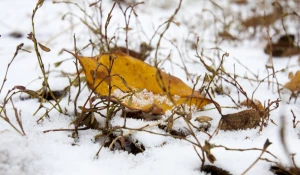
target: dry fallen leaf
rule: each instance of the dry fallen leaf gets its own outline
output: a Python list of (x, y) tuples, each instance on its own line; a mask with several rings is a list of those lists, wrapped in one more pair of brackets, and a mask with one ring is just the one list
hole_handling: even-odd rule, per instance
[(233, 41), (239, 39), (228, 32), (226, 31), (222, 31), (224, 32), (219, 32), (218, 35), (224, 39), (226, 40), (230, 40)]
[(244, 101), (240, 104), (242, 105), (248, 107), (246, 108), (251, 108), (259, 111), (260, 112), (264, 112), (265, 110), (265, 109), (260, 101), (255, 99), (251, 100), (249, 99)]
[(207, 123), (211, 121), (212, 120), (214, 120), (210, 117), (206, 116), (199, 116), (201, 117), (197, 117), (194, 121), (198, 121), (200, 123)]
[(231, 0), (230, 3), (234, 3), (238, 5), (244, 5), (248, 4), (248, 0)]
[(253, 109), (249, 110), (246, 110), (236, 113), (231, 114), (223, 115), (221, 120), (222, 120), (220, 128), (222, 130), (234, 130), (243, 129), (254, 128), (258, 126), (259, 126), (260, 121), (260, 117), (259, 112)]
[(214, 165), (206, 165), (203, 167), (203, 171), (210, 174), (221, 175), (230, 175), (232, 174), (228, 171), (218, 167)]
[(47, 47), (40, 43), (38, 43), (39, 47), (44, 51), (46, 52), (50, 52), (51, 50)]
[(271, 55), (271, 53), (273, 57), (289, 57), (291, 56), (300, 54), (300, 47), (295, 45), (294, 43), (295, 37), (293, 34), (286, 34), (288, 35), (283, 35), (279, 38), (277, 42), (269, 44), (267, 44), (264, 50), (265, 53)]
[(299, 93), (300, 91), (300, 71), (297, 71), (295, 75), (292, 73), (289, 74), (290, 82), (287, 83), (283, 86), (286, 88), (290, 90), (295, 93)]
[[(101, 96), (109, 96), (109, 83), (111, 87), (111, 100), (120, 102), (129, 109), (137, 109), (146, 112), (151, 112), (154, 114), (161, 114), (168, 110), (172, 109), (174, 107), (182, 104), (193, 105), (199, 109), (212, 101), (204, 97), (198, 92), (194, 91), (180, 79), (174, 76), (168, 74), (133, 57), (117, 51), (111, 54), (105, 54), (93, 57), (85, 57), (73, 54), (79, 61), (84, 70), (88, 86), (97, 94)], [(110, 77), (108, 72), (111, 66)]]
[(241, 25), (247, 28), (252, 27), (257, 27), (262, 26), (271, 25), (277, 21), (277, 20), (281, 18), (282, 12), (283, 11), (279, 8), (275, 7), (272, 13), (264, 15), (259, 15), (251, 17), (241, 22)]
[(144, 119), (142, 120), (147, 121), (160, 120), (162, 118), (161, 115), (158, 114), (158, 115), (153, 114), (144, 112), (139, 110), (138, 111), (136, 110), (126, 110), (122, 111), (122, 117), (130, 118), (139, 119)]

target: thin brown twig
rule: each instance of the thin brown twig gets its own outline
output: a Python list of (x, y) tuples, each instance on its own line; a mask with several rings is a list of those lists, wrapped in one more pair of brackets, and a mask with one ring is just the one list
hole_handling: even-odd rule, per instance
[(16, 47), (16, 50), (13, 57), (9, 63), (8, 63), (4, 78), (0, 89), (0, 93), (1, 93), (5, 83), (7, 79), (7, 76), (9, 68), (12, 63), (18, 54), (18, 53), (22, 48), (24, 44), (22, 43), (20, 44)]
[[(77, 109), (77, 101), (79, 97), (81, 91), (81, 87), (80, 74), (78, 66), (78, 59), (75, 59), (75, 65), (77, 74), (78, 82), (78, 90), (76, 96), (74, 100), (74, 112), (75, 116), (78, 116)], [(77, 54), (76, 39), (75, 34), (73, 35), (74, 43), (74, 50), (75, 54)]]

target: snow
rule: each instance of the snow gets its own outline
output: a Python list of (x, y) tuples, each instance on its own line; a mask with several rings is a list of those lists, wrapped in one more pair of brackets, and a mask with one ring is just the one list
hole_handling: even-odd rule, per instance
[[(289, 100), (291, 92), (285, 89), (278, 95), (276, 83), (270, 84), (266, 81), (260, 84), (259, 81), (267, 77), (273, 70), (266, 69), (266, 65), (272, 65), (268, 62), (269, 56), (263, 53), (263, 49), (268, 42), (266, 29), (262, 27), (257, 29), (258, 35), (250, 36), (252, 29), (242, 33), (237, 32), (238, 25), (229, 30), (241, 39), (247, 39), (239, 41), (215, 41), (216, 36), (223, 28), (220, 22), (214, 23), (214, 19), (220, 19), (227, 15), (226, 20), (244, 19), (255, 14), (270, 13), (271, 0), (262, 1), (251, 1), (246, 5), (240, 6), (224, 1), (216, 1), (224, 10), (220, 10), (209, 1), (185, 0), (174, 21), (179, 22), (180, 26), (171, 23), (170, 27), (162, 40), (158, 56), (160, 62), (159, 66), (165, 71), (180, 78), (192, 87), (196, 78), (187, 79), (182, 63), (187, 66), (189, 73), (200, 75), (202, 81), (207, 70), (196, 56), (196, 51), (189, 46), (196, 42), (199, 35), (198, 51), (204, 50), (204, 61), (210, 66), (218, 67), (222, 54), (228, 52), (229, 56), (224, 58), (223, 68), (226, 72), (255, 79), (253, 73), (257, 75), (257, 82), (239, 78), (237, 80), (249, 97), (253, 97), (266, 105), (269, 100), (274, 101), (280, 99), (279, 107), (270, 113), (270, 117), (278, 126), (269, 121), (267, 126), (259, 133), (259, 128), (235, 131), (221, 131), (210, 140), (210, 144), (221, 145), (234, 149), (262, 148), (268, 138), (272, 144), (266, 149), (278, 158), (264, 152), (263, 157), (286, 166), (292, 166), (290, 154), (295, 153), (295, 162), (300, 167), (300, 124), (293, 128), (293, 121), (292, 109), (298, 121), (300, 116), (299, 101)], [(200, 171), (201, 161), (197, 155), (191, 143), (178, 139), (142, 131), (132, 132), (130, 137), (144, 145), (145, 152), (135, 155), (120, 150), (112, 151), (105, 147), (101, 151), (98, 158), (94, 157), (102, 144), (93, 138), (102, 132), (92, 129), (80, 130), (78, 138), (72, 138), (72, 132), (68, 131), (42, 132), (47, 130), (60, 129), (71, 129), (75, 127), (71, 123), (75, 118), (73, 101), (69, 102), (67, 96), (71, 95), (71, 100), (75, 99), (78, 89), (72, 86), (68, 95), (59, 102), (66, 114), (53, 110), (40, 122), (36, 122), (45, 112), (45, 108), (34, 114), (39, 107), (40, 103), (37, 99), (20, 100), (25, 94), (18, 94), (13, 97), (14, 105), (20, 112), (23, 126), (26, 136), (22, 136), (13, 129), (7, 122), (0, 118), (0, 175), (24, 175), (39, 174), (44, 175), (89, 174), (124, 175), (154, 174), (179, 175), (186, 174), (193, 175), (206, 174)], [(1, 0), (0, 5), (0, 86), (5, 75), (6, 68), (13, 56), (17, 45), (24, 43), (23, 48), (32, 52), (20, 51), (9, 69), (7, 79), (0, 95), (0, 110), (3, 105), (6, 93), (18, 84), (32, 90), (37, 90), (41, 87), (43, 79), (31, 41), (25, 37), (31, 32), (31, 15), (37, 1), (33, 0)], [(73, 35), (76, 34), (77, 48), (83, 48), (90, 40), (97, 41), (85, 26), (76, 17), (69, 15), (63, 21), (62, 16), (69, 12), (83, 17), (82, 12), (72, 4), (54, 4), (50, 1), (45, 1), (43, 5), (37, 12), (35, 19), (36, 36), (38, 41), (50, 48), (51, 52), (41, 52), (46, 71), (50, 70), (49, 83), (53, 90), (63, 90), (69, 83), (68, 78), (62, 76), (61, 72), (72, 73), (76, 72), (73, 56), (65, 52), (59, 54), (62, 49), (73, 50), (74, 46)], [(133, 15), (129, 24), (132, 29), (129, 33), (129, 48), (138, 48), (141, 41), (149, 41), (159, 25), (168, 20), (176, 8), (179, 2), (170, 0), (159, 2), (152, 0), (146, 0), (144, 4), (137, 6), (138, 21)], [(218, 160), (213, 164), (234, 174), (242, 174), (258, 157), (261, 151), (231, 151), (220, 148), (215, 148), (210, 151)], [(275, 71), (279, 71), (276, 76), (281, 88), (288, 80), (288, 73), (299, 70), (299, 55), (288, 58), (273, 58), (273, 64)], [(125, 46), (124, 16), (116, 5), (109, 27), (108, 36), (117, 35), (115, 41)], [(158, 128), (155, 122), (164, 122), (172, 114), (169, 110), (160, 121), (146, 121), (128, 118), (125, 126), (132, 128), (137, 128), (152, 125), (145, 130), (161, 134), (168, 134), (165, 130)], [(206, 106), (204, 110), (194, 112), (191, 121), (195, 126), (200, 126), (194, 119), (200, 116), (208, 116), (213, 118), (208, 134), (212, 134), (217, 127), (221, 116), (212, 104)], [(214, 98), (222, 107), (222, 114), (228, 114), (238, 112), (246, 108), (231, 108), (236, 106), (228, 96), (216, 94)], [(270, 166), (275, 164), (260, 159), (247, 174), (273, 174), (269, 170)], [(245, 98), (234, 86), (223, 81), (225, 89), (236, 102), (242, 102)], [(292, 21), (286, 21), (287, 31), (296, 35), (296, 40), (299, 41), (299, 19)], [(18, 128), (12, 104), (8, 103), (6, 110), (7, 116)], [(78, 106), (83, 106), (90, 92), (86, 86), (78, 98)], [(99, 17), (97, 13), (89, 9), (87, 1), (77, 0), (78, 4), (84, 6), (96, 22)], [(103, 21), (112, 7), (113, 1), (103, 1)], [(111, 126), (123, 126), (124, 122), (120, 112), (111, 121)], [(180, 118), (174, 122), (173, 129), (179, 130), (188, 127), (184, 120)], [(201, 144), (210, 138), (206, 134), (193, 130)], [(284, 150), (280, 134), (281, 125), (284, 129), (284, 136), (289, 153)], [(89, 48), (82, 51), (83, 55), (90, 56), (98, 53)], [(15, 30), (24, 35), (20, 38), (13, 38), (8, 35)], [(277, 21), (274, 25), (284, 34), (281, 22)], [(152, 92), (142, 91), (147, 96), (147, 100), (160, 97), (150, 97)], [(299, 8), (299, 3), (289, 1), (290, 7)], [(154, 51), (147, 60), (149, 64), (153, 64)], [(70, 58), (59, 66), (55, 68), (54, 63)], [(151, 41), (154, 48), (158, 40), (158, 35)], [(257, 6), (269, 8), (258, 8), (256, 13), (250, 10)], [(276, 37), (274, 29), (270, 28), (270, 35)], [(270, 82), (276, 82), (276, 78), (269, 76)], [(141, 100), (139, 94), (134, 97), (137, 102)], [(43, 103), (44, 107), (51, 108), (50, 103)], [(95, 116), (99, 122), (103, 121), (103, 117)], [(194, 137), (188, 136), (188, 140), (195, 141)], [(115, 92), (115, 96), (122, 95), (122, 92)], [(131, 132), (126, 128), (123, 133)], [(200, 83), (195, 87), (201, 87)], [(212, 165), (206, 160), (206, 164)]]
[[(122, 92), (120, 89), (115, 89), (112, 94), (119, 99), (125, 104), (128, 104), (130, 97), (131, 99), (133, 104), (135, 104), (139, 107), (144, 107), (150, 105), (151, 105), (156, 101), (160, 103), (160, 104), (163, 103), (167, 104), (168, 106), (172, 106), (172, 102), (168, 99), (166, 95), (158, 95), (148, 91), (145, 89), (142, 90), (133, 94), (127, 93)], [(127, 98), (124, 98), (125, 97)]]

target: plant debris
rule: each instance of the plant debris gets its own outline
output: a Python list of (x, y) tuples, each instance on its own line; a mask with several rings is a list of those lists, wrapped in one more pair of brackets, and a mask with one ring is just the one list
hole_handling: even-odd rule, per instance
[(104, 147), (107, 147), (112, 149), (113, 150), (120, 150), (127, 151), (127, 152), (135, 155), (141, 153), (145, 151), (145, 149), (144, 145), (138, 142), (133, 140), (129, 137), (128, 136), (124, 136), (119, 139), (118, 138), (115, 142), (115, 139), (118, 137), (111, 135), (106, 140), (104, 144)]
[(122, 114), (122, 117), (137, 119), (141, 119), (146, 121), (150, 121), (159, 120), (163, 117), (159, 114), (153, 114), (150, 112), (145, 112), (138, 110), (124, 110)]
[(294, 43), (295, 36), (291, 34), (287, 34), (280, 37), (278, 41), (276, 43), (272, 43), (267, 45), (264, 50), (265, 53), (271, 55), (275, 57), (287, 57), (295, 55), (300, 54), (300, 47), (296, 46)]
[(295, 93), (295, 94), (300, 92), (300, 71), (297, 71), (295, 74), (291, 73), (293, 72), (289, 73), (289, 77), (290, 81), (285, 84), (284, 87), (290, 90), (294, 93)]
[[(168, 126), (163, 124), (158, 125), (159, 128), (165, 131), (170, 133), (170, 134), (174, 136), (178, 136), (184, 138), (190, 134), (186, 131), (186, 132), (180, 129), (178, 130), (173, 129), (173, 128), (168, 130)], [(177, 138), (179, 137), (174, 137)]]
[(206, 165), (203, 167), (203, 171), (212, 175), (231, 175), (231, 173), (226, 170), (223, 169), (213, 165)]
[(223, 39), (228, 40), (234, 41), (238, 39), (238, 38), (234, 36), (228, 32), (226, 31), (222, 31), (224, 32), (219, 32), (218, 35), (223, 38)]
[(223, 130), (235, 130), (253, 128), (259, 126), (260, 122), (260, 118), (261, 118), (258, 112), (258, 111), (251, 109), (250, 110), (246, 110), (236, 113), (224, 115), (222, 116), (221, 121), (220, 129)]
[(205, 116), (199, 116), (201, 117), (197, 117), (194, 121), (196, 121), (200, 123), (208, 123), (213, 120), (211, 117)]
[(274, 7), (273, 12), (269, 14), (263, 15), (259, 15), (251, 17), (241, 22), (242, 26), (247, 27), (245, 28), (253, 27), (255, 28), (260, 26), (264, 26), (271, 25), (281, 18), (282, 13), (283, 13), (281, 8), (279, 7)]
[(128, 49), (125, 47), (121, 47), (117, 46), (112, 50), (116, 51), (119, 51), (129, 55), (142, 61), (145, 61), (150, 54), (150, 53), (153, 49), (153, 48), (149, 46), (145, 43), (143, 42), (140, 46), (140, 51), (130, 50), (132, 49)]
[(296, 167), (285, 167), (278, 165), (280, 166), (272, 166), (270, 167), (270, 171), (274, 173), (276, 175), (299, 175), (300, 173), (300, 169)]
[(99, 127), (99, 124), (94, 115), (92, 112), (88, 112), (86, 113), (85, 113), (79, 117), (75, 119), (72, 123), (79, 127), (79, 126), (83, 126), (87, 128), (96, 129), (100, 128)]
[(17, 31), (14, 31), (10, 33), (9, 34), (10, 37), (18, 39), (23, 37), (23, 34), (22, 33)]

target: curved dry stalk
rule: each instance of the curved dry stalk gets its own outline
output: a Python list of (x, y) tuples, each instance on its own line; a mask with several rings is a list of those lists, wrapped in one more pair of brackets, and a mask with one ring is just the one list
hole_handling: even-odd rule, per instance
[(22, 48), (24, 44), (22, 43), (18, 45), (15, 52), (13, 57), (9, 63), (8, 63), (4, 78), (0, 89), (0, 93), (1, 93), (5, 83), (7, 79), (8, 69), (9, 71), (10, 66), (18, 54), (18, 53)]
[(53, 108), (56, 108), (56, 105), (58, 106), (58, 110), (61, 114), (62, 113), (62, 109), (60, 105), (57, 101), (57, 99), (53, 93), (48, 82), (48, 78), (46, 75), (45, 67), (40, 53), (39, 50), (38, 46), (38, 42), (35, 35), (35, 29), (34, 18), (38, 9), (41, 8), (44, 2), (44, 0), (39, 0), (36, 5), (34, 9), (31, 17), (32, 31), (28, 36), (27, 38), (33, 41), (34, 45), (35, 52), (38, 60), (39, 65), (43, 75), (43, 87), (45, 87), (43, 91), (44, 94), (46, 88), (47, 89), (48, 89), (51, 96), (57, 103), (56, 104)]
[(160, 46), (161, 41), (164, 35), (169, 28), (171, 23), (181, 7), (182, 1), (183, 0), (180, 0), (178, 6), (175, 11), (173, 15), (167, 20), (169, 21), (166, 21), (167, 25), (163, 32), (160, 34), (159, 39), (156, 46), (155, 53), (155, 67), (158, 67), (158, 50)]
[(265, 143), (261, 153), (257, 159), (241, 174), (244, 175), (260, 160), (262, 156), (266, 151), (268, 147), (269, 146), (273, 143), (269, 142), (268, 138)]

